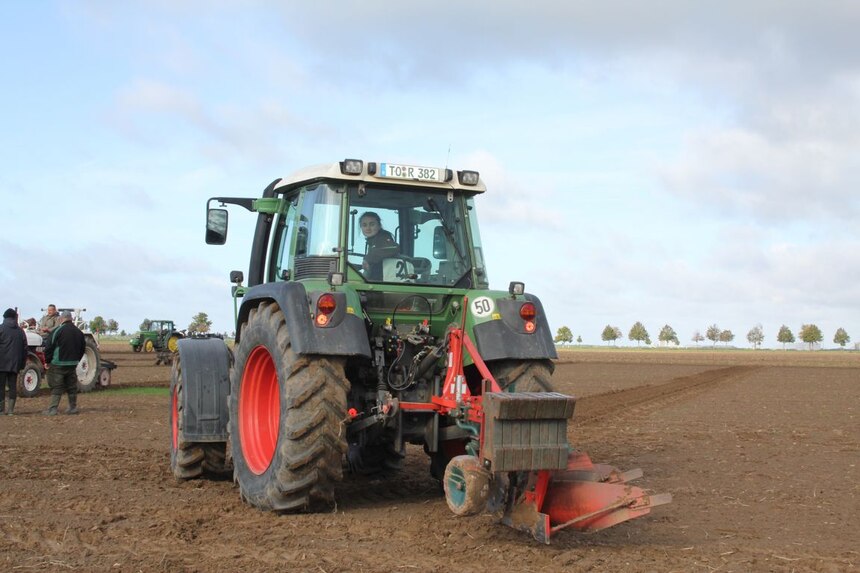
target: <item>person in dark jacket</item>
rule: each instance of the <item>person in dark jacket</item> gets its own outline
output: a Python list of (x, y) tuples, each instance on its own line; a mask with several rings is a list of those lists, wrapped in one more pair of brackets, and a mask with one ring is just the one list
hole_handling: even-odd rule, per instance
[[(17, 323), (17, 313), (14, 309), (10, 308), (3, 313), (3, 321), (0, 327), (0, 414), (13, 415), (17, 396), (17, 375), (25, 366), (27, 354), (27, 342), (26, 335)], [(6, 387), (9, 391), (8, 405), (6, 401)]]
[(77, 401), (77, 379), (76, 368), (85, 352), (85, 335), (74, 325), (70, 311), (63, 311), (60, 316), (60, 325), (52, 331), (45, 349), (45, 356), (48, 363), (48, 383), (51, 390), (51, 404), (44, 414), (52, 416), (56, 415), (62, 396), (64, 392), (68, 394), (69, 408), (66, 414), (78, 414)]
[(395, 257), (400, 253), (400, 249), (390, 232), (383, 229), (379, 215), (371, 211), (366, 211), (359, 219), (359, 224), (366, 241), (366, 253), (362, 264), (365, 276), (372, 280), (383, 280), (383, 259)]

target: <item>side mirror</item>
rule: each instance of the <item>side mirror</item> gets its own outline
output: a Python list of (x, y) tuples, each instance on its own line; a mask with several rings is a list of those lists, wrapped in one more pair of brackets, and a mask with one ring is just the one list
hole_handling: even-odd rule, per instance
[(448, 259), (448, 247), (447, 238), (441, 225), (434, 228), (433, 241), (433, 257), (436, 259)]
[(232, 270), (229, 275), (230, 279), (230, 282), (239, 285), (243, 282), (244, 278), (243, 272), (240, 270)]
[(228, 224), (228, 213), (226, 209), (211, 208), (207, 210), (206, 243), (213, 245), (222, 245), (226, 243)]

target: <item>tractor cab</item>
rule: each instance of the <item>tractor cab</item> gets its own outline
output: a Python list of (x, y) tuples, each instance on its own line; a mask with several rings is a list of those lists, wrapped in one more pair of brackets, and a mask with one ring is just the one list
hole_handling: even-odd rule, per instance
[[(213, 197), (207, 212), (207, 244), (224, 244), (227, 234), (227, 211), (221, 207), (235, 203), (259, 214), (249, 269), (248, 286), (296, 281), (313, 290), (318, 282), (361, 294), (362, 309), (390, 313), (407, 294), (420, 295), (426, 302), (412, 300), (411, 306), (422, 304), (421, 312), (437, 313), (453, 299), (438, 295), (441, 289), (448, 294), (489, 287), (474, 203), (475, 196), (486, 191), (478, 172), (347, 160), (338, 164), (309, 168), (269, 186), (261, 199)], [(246, 289), (234, 289), (234, 294), (241, 297)], [(222, 202), (220, 207), (210, 206), (213, 201)]]
[[(258, 230), (270, 236), (265, 245), (255, 243), (249, 280), (251, 286), (263, 282), (328, 278), (333, 272), (337, 281), (378, 285), (420, 285), (451, 288), (487, 288), (488, 284), (474, 208), (473, 196), (485, 190), (476, 171), (455, 172), (446, 169), (370, 163), (365, 166), (361, 160), (345, 160), (337, 171), (324, 167), (298, 174), (293, 181), (279, 180), (271, 189), (272, 202), (256, 200), (252, 206), (231, 198), (215, 198), (225, 203), (237, 203), (270, 216)], [(217, 244), (226, 240), (227, 222), (226, 211), (209, 208), (207, 220), (207, 242)]]

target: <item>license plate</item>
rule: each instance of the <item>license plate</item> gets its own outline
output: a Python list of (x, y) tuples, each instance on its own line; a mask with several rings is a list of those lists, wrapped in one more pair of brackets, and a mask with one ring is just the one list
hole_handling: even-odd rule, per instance
[(439, 182), (444, 182), (444, 175), (443, 170), (439, 168), (425, 167), (398, 164), (382, 163), (381, 162), (378, 177), (416, 181)]

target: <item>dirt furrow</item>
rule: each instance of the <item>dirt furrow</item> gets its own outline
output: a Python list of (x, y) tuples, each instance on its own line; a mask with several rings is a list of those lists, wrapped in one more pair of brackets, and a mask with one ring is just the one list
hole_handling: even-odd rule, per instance
[(679, 400), (691, 399), (715, 386), (743, 379), (762, 367), (754, 366), (734, 366), (707, 371), (694, 375), (675, 378), (663, 384), (640, 386), (623, 390), (588, 396), (577, 400), (575, 411), (576, 426), (586, 426), (598, 423), (604, 418), (633, 410), (641, 412), (645, 409), (652, 411)]

